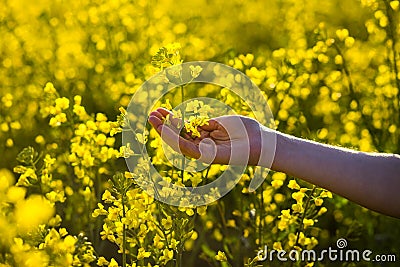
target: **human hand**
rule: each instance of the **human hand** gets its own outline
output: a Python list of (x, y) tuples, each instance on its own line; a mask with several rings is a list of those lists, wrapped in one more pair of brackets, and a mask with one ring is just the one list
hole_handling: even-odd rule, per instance
[[(188, 133), (184, 132), (180, 134), (177, 127), (180, 123), (182, 119), (174, 118), (171, 112), (163, 108), (159, 108), (150, 114), (149, 119), (150, 124), (154, 127), (161, 136), (165, 142), (175, 150), (189, 157), (195, 158), (207, 163), (211, 163), (241, 165), (259, 165), (259, 161), (262, 145), (262, 125), (254, 119), (238, 115), (230, 115), (213, 118), (209, 120), (207, 125), (199, 126), (198, 129), (201, 137), (193, 137)], [(168, 115), (171, 123), (167, 125), (164, 123)]]

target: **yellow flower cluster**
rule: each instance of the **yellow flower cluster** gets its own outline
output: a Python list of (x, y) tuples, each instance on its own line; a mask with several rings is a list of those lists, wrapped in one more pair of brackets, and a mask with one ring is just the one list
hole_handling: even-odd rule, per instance
[(33, 194), (26, 197), (27, 189), (14, 185), (14, 178), (12, 174), (4, 169), (0, 169), (0, 176), (1, 185), (0, 192), (0, 199), (2, 204), (0, 210), (0, 229), (3, 234), (0, 236), (0, 242), (2, 249), (2, 256), (1, 261), (4, 266), (70, 266), (88, 266), (95, 259), (93, 246), (82, 236), (76, 237), (68, 234), (66, 228), (60, 228), (57, 231), (54, 227), (58, 227), (61, 221), (58, 215), (54, 216), (55, 208), (53, 204), (41, 195)]

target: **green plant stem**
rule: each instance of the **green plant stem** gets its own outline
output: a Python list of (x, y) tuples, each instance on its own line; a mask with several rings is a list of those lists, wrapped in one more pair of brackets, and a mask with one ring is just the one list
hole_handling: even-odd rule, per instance
[(178, 247), (177, 256), (176, 263), (176, 267), (181, 267), (182, 265), (182, 249), (180, 245)]
[[(305, 205), (303, 213), (301, 217), (300, 224), (296, 232), (296, 240), (294, 246), (293, 244), (293, 249), (295, 249), (295, 248), (299, 243), (300, 232), (303, 231), (303, 222), (305, 218), (306, 214), (307, 211), (311, 202), (312, 197), (317, 187), (315, 186), (313, 186), (312, 190), (309, 196), (308, 197), (307, 201)], [(293, 266), (294, 262), (292, 262), (291, 266)]]
[[(123, 232), (122, 249), (122, 267), (126, 267), (127, 262), (126, 255), (126, 250), (125, 252), (126, 246), (126, 238), (127, 240), (126, 231), (126, 226), (127, 225), (123, 224)], [(124, 219), (126, 215), (125, 204), (125, 193), (123, 193), (121, 197), (122, 206), (123, 212), (123, 217)]]
[[(185, 106), (183, 105), (185, 96), (184, 93), (184, 86), (182, 85), (180, 86), (181, 94), (181, 115), (182, 113), (181, 127), (178, 128), (184, 127), (185, 117)], [(176, 267), (181, 267), (182, 265), (182, 259), (183, 245), (181, 244), (180, 243), (177, 249)], [(182, 184), (184, 183), (184, 179), (185, 163), (185, 158), (182, 154), (181, 169), (181, 180)]]
[(263, 189), (264, 189), (263, 185), (261, 185), (260, 208), (260, 216), (258, 229), (259, 231), (259, 245), (262, 246), (263, 231), (263, 227), (264, 209), (264, 200)]
[[(181, 127), (184, 127), (185, 117), (185, 109), (183, 104), (184, 100), (184, 86), (182, 85), (180, 86), (181, 92), (181, 104), (182, 102), (181, 110), (182, 116)], [(186, 157), (182, 156), (181, 167), (181, 177), (182, 185), (184, 182), (184, 178), (185, 162), (185, 158)]]

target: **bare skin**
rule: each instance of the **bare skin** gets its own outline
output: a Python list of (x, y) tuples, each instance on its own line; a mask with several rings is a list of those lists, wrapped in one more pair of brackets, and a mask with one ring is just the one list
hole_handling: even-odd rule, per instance
[[(212, 147), (210, 143), (212, 139), (216, 150), (215, 157), (209, 161), (213, 163), (230, 164), (231, 153), (241, 154), (240, 148), (245, 146), (250, 147), (248, 161), (241, 164), (256, 165), (271, 168), (272, 170), (284, 172), (331, 191), (365, 207), (378, 212), (395, 217), (400, 218), (400, 156), (395, 154), (373, 153), (366, 153), (333, 146), (326, 145), (277, 132), (263, 126), (253, 119), (241, 116), (224, 116), (211, 119), (208, 125), (199, 127), (200, 137), (193, 138), (187, 133), (179, 135), (176, 128), (177, 120), (172, 118), (172, 125), (164, 125), (165, 117), (171, 113), (167, 110), (160, 108), (150, 114), (149, 121), (157, 131), (169, 145), (186, 156), (198, 159), (202, 154), (207, 154), (207, 149)], [(272, 134), (276, 135), (276, 146), (275, 155), (272, 164), (262, 157), (260, 147), (262, 142), (268, 143)], [(235, 128), (240, 121), (245, 127), (245, 131), (236, 131), (230, 136), (222, 124)], [(203, 140), (208, 141), (200, 151), (200, 145)]]

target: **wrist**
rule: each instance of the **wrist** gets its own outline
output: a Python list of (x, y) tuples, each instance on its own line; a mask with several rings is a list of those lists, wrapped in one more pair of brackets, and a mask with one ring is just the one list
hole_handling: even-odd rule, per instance
[(275, 162), (276, 152), (278, 145), (279, 137), (280, 133), (264, 126), (261, 126), (261, 144), (259, 160), (257, 165), (263, 167), (271, 169), (274, 169)]

